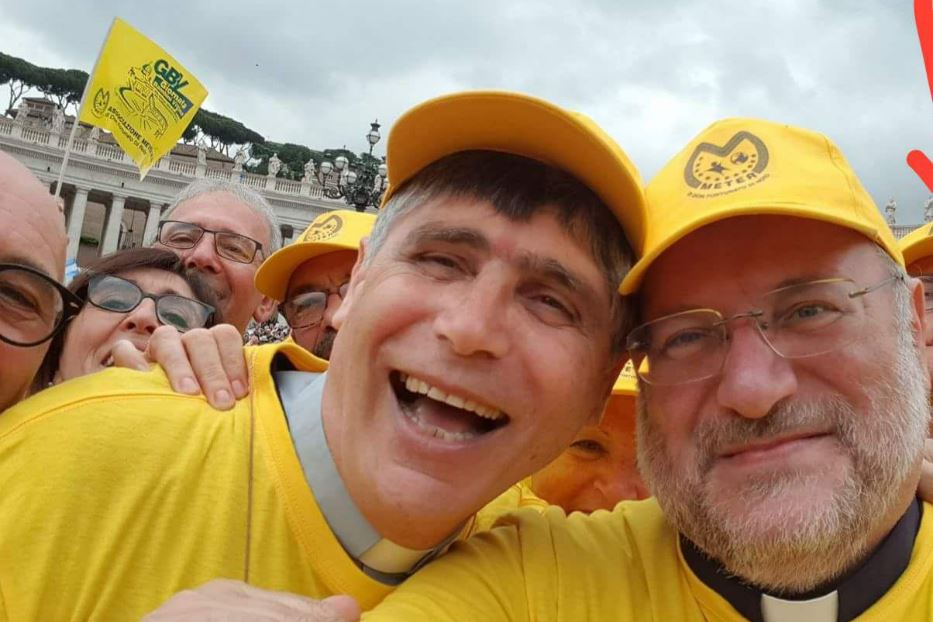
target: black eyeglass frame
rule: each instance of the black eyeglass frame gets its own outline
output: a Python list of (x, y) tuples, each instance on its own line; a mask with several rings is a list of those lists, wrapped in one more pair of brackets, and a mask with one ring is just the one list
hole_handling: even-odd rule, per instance
[(22, 270), (40, 278), (53, 286), (60, 296), (62, 303), (62, 313), (50, 333), (41, 339), (30, 342), (19, 342), (0, 334), (0, 341), (16, 347), (34, 347), (51, 339), (63, 329), (69, 321), (78, 315), (83, 307), (84, 301), (56, 280), (44, 272), (33, 267), (15, 263), (0, 262), (0, 272), (11, 270)]
[[(260, 258), (265, 258), (264, 248), (262, 243), (248, 236), (228, 231), (211, 230), (196, 224), (184, 221), (170, 220), (164, 220), (159, 222), (157, 236), (158, 242), (167, 247), (183, 250), (194, 248), (202, 240), (204, 233), (209, 233), (213, 236), (214, 242), (214, 251), (218, 256), (238, 263), (249, 264), (253, 263), (258, 252)], [(248, 261), (244, 261), (230, 257), (222, 253), (218, 246), (217, 238), (218, 234), (222, 236), (228, 236), (236, 238), (242, 238), (251, 242), (255, 247), (252, 256)], [(189, 245), (181, 245), (167, 242), (162, 239), (162, 235), (163, 229), (165, 224), (182, 224), (191, 227), (200, 231), (200, 233), (194, 241)]]
[[(86, 287), (86, 301), (93, 306), (106, 312), (127, 314), (132, 312), (147, 298), (153, 301), (158, 321), (163, 325), (175, 327), (180, 333), (197, 328), (204, 328), (210, 324), (216, 312), (213, 306), (196, 299), (178, 294), (152, 294), (144, 291), (136, 283), (112, 274), (101, 273), (91, 276)], [(127, 309), (111, 309), (94, 302), (91, 298), (91, 288), (105, 278), (115, 279), (132, 285), (139, 293), (139, 298), (133, 306)], [(184, 330), (171, 323), (164, 321), (159, 309), (159, 301), (164, 298), (181, 298), (195, 303), (208, 311), (202, 324)]]
[[(304, 291), (284, 301), (280, 305), (280, 309), (288, 324), (291, 329), (303, 329), (313, 327), (319, 325), (323, 320), (323, 311), (326, 311), (328, 300), (331, 294), (339, 296), (342, 302), (346, 295), (350, 283), (349, 280), (340, 285), (336, 288), (329, 288)], [(290, 309), (293, 300), (298, 297), (314, 293), (320, 293), (325, 295), (323, 308), (321, 318), (315, 322), (297, 325), (292, 324), (286, 309)]]

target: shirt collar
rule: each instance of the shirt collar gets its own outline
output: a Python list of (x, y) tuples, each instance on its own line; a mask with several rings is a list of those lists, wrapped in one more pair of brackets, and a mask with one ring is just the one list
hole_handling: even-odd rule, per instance
[(321, 408), (326, 374), (295, 371), (274, 371), (274, 378), (293, 442), (307, 482), (328, 525), (347, 552), (369, 576), (387, 584), (398, 584), (425, 563), (445, 550), (458, 534), (454, 534), (437, 546), (427, 550), (415, 550), (402, 547), (384, 538), (373, 528), (353, 501), (340, 476), (325, 437), (322, 423)]
[(922, 515), (922, 505), (915, 499), (888, 535), (868, 558), (857, 568), (830, 584), (792, 599), (775, 596), (748, 584), (731, 574), (716, 560), (709, 557), (687, 538), (681, 535), (680, 546), (684, 559), (697, 578), (729, 602), (739, 613), (752, 622), (832, 622), (852, 620), (867, 610), (891, 588), (908, 566)]

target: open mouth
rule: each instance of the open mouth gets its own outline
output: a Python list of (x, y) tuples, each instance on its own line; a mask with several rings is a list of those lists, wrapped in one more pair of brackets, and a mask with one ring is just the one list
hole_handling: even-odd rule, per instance
[(423, 432), (438, 439), (453, 441), (466, 441), (489, 433), (506, 425), (509, 421), (508, 415), (496, 408), (441, 390), (418, 378), (398, 371), (393, 371), (390, 375), (390, 382), (397, 398), (403, 414)]

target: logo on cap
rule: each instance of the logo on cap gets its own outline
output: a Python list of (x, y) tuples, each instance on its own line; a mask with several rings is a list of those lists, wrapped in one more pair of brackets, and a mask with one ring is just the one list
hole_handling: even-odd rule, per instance
[(706, 142), (701, 143), (695, 148), (684, 169), (685, 182), (693, 191), (688, 191), (688, 196), (695, 198), (709, 198), (737, 191), (761, 182), (769, 176), (765, 173), (769, 160), (769, 151), (761, 139), (747, 131), (738, 131), (723, 147)]
[(309, 228), (304, 237), (303, 242), (321, 242), (332, 238), (336, 236), (343, 226), (343, 219), (338, 215), (331, 215), (321, 221), (313, 223)]

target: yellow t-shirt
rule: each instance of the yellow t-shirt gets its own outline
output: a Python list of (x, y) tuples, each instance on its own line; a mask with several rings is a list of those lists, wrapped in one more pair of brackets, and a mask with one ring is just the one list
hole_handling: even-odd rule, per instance
[(269, 369), (274, 353), (286, 354), (299, 370), (321, 371), (321, 365), (295, 344), (275, 344), (246, 349), (254, 392), (228, 412), (213, 411), (203, 398), (173, 393), (160, 369), (149, 373), (114, 369), (61, 384), (15, 406), (0, 417), (0, 620), (137, 620), (177, 592), (219, 577), (246, 580), (255, 586), (319, 597), (346, 592), (370, 608), (391, 590), (360, 571), (328, 528), (308, 487), (290, 437)]
[[(681, 557), (676, 532), (667, 524), (655, 500), (621, 503), (613, 512), (599, 511), (589, 516), (577, 512), (567, 517), (558, 509), (520, 511), (502, 518), (497, 528), (456, 544), (449, 554), (420, 571), (364, 617), (364, 622), (506, 622), (552, 622), (697, 621), (738, 622), (744, 619), (726, 601), (695, 577)], [(933, 619), (933, 506), (925, 503), (922, 521), (908, 568), (889, 591), (857, 620), (862, 622), (927, 621)]]

